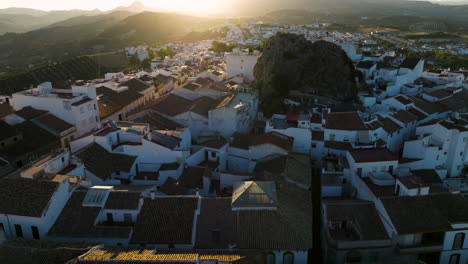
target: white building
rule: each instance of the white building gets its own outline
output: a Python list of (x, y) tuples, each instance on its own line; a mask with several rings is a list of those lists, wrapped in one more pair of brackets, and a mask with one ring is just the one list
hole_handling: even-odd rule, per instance
[(254, 80), (254, 68), (261, 53), (257, 51), (252, 52), (246, 51), (242, 51), (237, 49), (230, 53), (225, 53), (226, 59), (226, 75), (227, 79), (240, 75), (246, 80), (250, 82)]
[(69, 152), (63, 152), (61, 153), (52, 153), (36, 162), (29, 168), (21, 172), (21, 177), (15, 178), (7, 178), (0, 180), (0, 213), (0, 227), (6, 234), (7, 238), (43, 239), (47, 239), (47, 233), (65, 205), (72, 191), (77, 185), (69, 176), (56, 174), (69, 164)]
[(25, 107), (30, 106), (36, 109), (48, 111), (55, 116), (75, 126), (76, 130), (76, 135), (79, 136), (96, 129), (100, 127), (100, 121), (96, 98), (96, 89), (94, 85), (82, 86), (72, 86), (72, 90), (64, 89), (54, 89), (49, 81), (40, 85), (36, 88), (31, 89), (13, 94), (11, 105), (17, 111)]
[(461, 176), (462, 172), (468, 161), (468, 156), (467, 152), (468, 146), (468, 129), (452, 121), (444, 120), (438, 120), (419, 126), (416, 130), (416, 139), (409, 140), (404, 143), (403, 156), (408, 162), (400, 166), (408, 167), (412, 169), (427, 169), (446, 170), (449, 177), (454, 177)]

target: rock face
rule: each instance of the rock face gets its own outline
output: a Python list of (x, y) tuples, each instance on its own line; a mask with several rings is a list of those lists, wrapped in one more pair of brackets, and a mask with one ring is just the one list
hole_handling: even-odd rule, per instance
[(254, 70), (256, 81), (255, 85), (260, 91), (262, 99), (267, 103), (272, 100), (286, 96), (290, 90), (298, 90), (312, 94), (329, 97), (339, 100), (347, 100), (355, 97), (357, 92), (355, 69), (351, 61), (343, 50), (338, 45), (324, 41), (320, 41), (313, 43), (307, 40), (301, 35), (280, 33), (273, 37), (265, 43), (263, 54), (260, 58)]

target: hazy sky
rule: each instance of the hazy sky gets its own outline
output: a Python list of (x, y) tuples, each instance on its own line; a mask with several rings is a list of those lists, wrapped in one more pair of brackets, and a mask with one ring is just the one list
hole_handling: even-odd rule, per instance
[[(0, 0), (0, 8), (15, 7), (24, 7), (45, 10), (57, 10), (80, 9), (84, 9), (89, 10), (97, 8), (104, 11), (112, 9), (119, 6), (127, 6), (133, 3), (136, 0)], [(154, 6), (172, 10), (187, 11), (209, 11), (206, 9), (210, 8), (210, 12), (216, 12), (216, 9), (222, 9), (224, 4), (231, 0), (141, 0), (142, 3), (147, 6)]]

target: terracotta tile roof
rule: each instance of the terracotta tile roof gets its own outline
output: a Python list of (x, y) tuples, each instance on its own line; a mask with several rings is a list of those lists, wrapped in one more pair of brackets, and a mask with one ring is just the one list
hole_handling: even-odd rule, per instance
[(404, 61), (398, 66), (401, 68), (414, 69), (417, 65), (421, 59), (422, 58), (412, 57), (406, 57)]
[(147, 123), (149, 124), (151, 129), (154, 130), (176, 130), (182, 128), (184, 128), (184, 126), (178, 123), (163, 116), (155, 111), (151, 110), (151, 112), (146, 115), (142, 117), (137, 119), (136, 122), (141, 123)]
[(325, 141), (324, 146), (326, 148), (334, 149), (339, 150), (351, 150), (352, 148), (352, 146), (350, 142), (331, 141)]
[(192, 235), (195, 210), (197, 209), (197, 198), (186, 198), (158, 197), (153, 200), (149, 198), (144, 199), (144, 203), (135, 223), (130, 243), (135, 244), (192, 244)]
[(270, 132), (265, 134), (257, 135), (255, 138), (252, 144), (252, 146), (256, 146), (266, 144), (272, 144), (282, 148), (289, 151), (292, 149), (294, 138), (281, 134), (277, 132)]
[(141, 192), (119, 191), (111, 191), (107, 199), (104, 207), (105, 209), (122, 210), (137, 210), (139, 205), (140, 197), (142, 194)]
[(118, 154), (109, 152), (105, 149), (96, 143), (92, 143), (92, 144), (86, 147), (75, 154), (84, 164), (86, 168), (98, 177), (104, 180), (109, 179), (113, 172), (122, 171), (129, 172), (133, 166), (136, 160), (137, 156), (131, 156), (122, 154)]
[(63, 237), (67, 238), (71, 237), (78, 238), (123, 238), (125, 239), (130, 237), (131, 229), (130, 227), (113, 226), (105, 226), (95, 225), (96, 220), (102, 208), (94, 206), (92, 207), (82, 205), (84, 199), (86, 195), (87, 191), (78, 190), (73, 192), (67, 203), (48, 233), (49, 236), (58, 237)]
[(99, 97), (98, 102), (99, 114), (101, 118), (105, 118), (119, 111), (128, 105), (134, 102), (144, 96), (144, 95), (139, 92), (129, 88), (129, 89), (121, 92), (117, 92), (113, 90), (106, 87), (98, 87), (96, 90)]
[(37, 124), (42, 125), (58, 133), (60, 133), (74, 127), (73, 125), (49, 113), (32, 120)]
[(349, 151), (356, 163), (376, 162), (387, 161), (398, 161), (398, 159), (396, 155), (386, 148), (363, 148), (359, 149), (353, 149)]
[[(324, 202), (326, 209), (326, 218), (328, 222), (343, 222), (348, 223), (341, 228), (333, 229), (328, 230), (335, 241), (364, 240), (389, 240), (389, 237), (373, 203), (369, 201), (355, 200), (337, 200), (339, 201), (330, 200)], [(350, 230), (342, 230), (349, 228), (348, 224), (353, 226), (352, 227), (360, 235), (352, 236), (345, 236), (343, 232), (350, 234)]]
[(369, 130), (357, 112), (333, 112), (328, 114), (326, 118), (325, 127), (329, 129), (344, 130), (354, 131), (357, 130)]
[(14, 113), (19, 116), (26, 120), (30, 120), (46, 114), (49, 111), (39, 110), (29, 106), (22, 108), (22, 109), (15, 112)]
[(407, 98), (407, 97), (399, 95), (399, 96), (394, 97), (394, 99), (405, 105), (407, 105), (413, 103), (413, 100)]
[(59, 182), (41, 180), (37, 180), (21, 178), (5, 178), (0, 181), (0, 213), (4, 214), (34, 217), (41, 217), (47, 208), (51, 200), (59, 185)]
[(397, 110), (399, 111), (390, 114), (389, 115), (405, 124), (407, 124), (418, 120), (417, 116), (416, 116), (405, 110)]
[(414, 108), (410, 108), (409, 110), (408, 108), (408, 112), (416, 117), (417, 117), (418, 120), (422, 120), (428, 117), (427, 115), (418, 110)]
[(468, 222), (468, 204), (465, 198), (459, 194), (432, 194), (434, 195), (414, 196), (401, 196), (381, 198), (382, 203), (398, 233), (399, 234), (423, 233), (436, 232), (440, 232), (452, 230), (451, 223), (464, 222)]
[[(236, 212), (231, 209), (231, 197), (225, 198), (202, 198), (201, 208), (201, 212), (198, 218), (196, 237), (196, 248), (205, 249), (213, 249), (230, 248), (231, 246), (236, 244), (237, 233), (236, 222)], [(213, 237), (213, 231), (217, 231), (220, 237)]]
[(402, 129), (402, 127), (387, 117), (383, 117), (379, 115), (377, 115), (379, 122), (382, 123), (383, 127), (383, 128), (388, 134), (392, 134)]
[(191, 102), (191, 101), (179, 96), (178, 96), (171, 93), (161, 97), (153, 104), (151, 108), (157, 112), (161, 113), (168, 116), (176, 116), (186, 111), (189, 104), (190, 106)]

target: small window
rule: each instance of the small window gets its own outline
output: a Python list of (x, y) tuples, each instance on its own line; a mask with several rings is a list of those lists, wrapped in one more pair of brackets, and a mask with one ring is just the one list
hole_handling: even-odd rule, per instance
[(293, 253), (288, 251), (289, 252), (284, 253), (283, 258), (283, 264), (293, 264), (294, 262), (294, 255)]
[(459, 264), (460, 262), (460, 254), (454, 254), (450, 256), (449, 264)]
[(3, 223), (0, 223), (0, 231), (5, 231)]
[(317, 146), (317, 144), (312, 144), (312, 148), (316, 148)]
[(132, 223), (132, 215), (128, 213), (124, 213), (124, 222), (127, 223)]
[(66, 162), (65, 161), (65, 157), (62, 157), (61, 160), (62, 163)]
[(212, 158), (216, 158), (217, 155), (216, 152), (211, 152), (211, 156)]
[(462, 249), (463, 247), (464, 242), (465, 238), (465, 233), (457, 233), (455, 236), (452, 248), (454, 250)]
[(39, 231), (37, 226), (31, 226), (32, 235), (34, 239), (40, 239)]
[(275, 264), (276, 262), (276, 258), (274, 253), (272, 252), (268, 252), (266, 256), (266, 260), (267, 264)]
[(96, 108), (96, 104), (93, 104), (94, 108), (94, 110), (98, 109)]
[(16, 236), (19, 237), (23, 237), (23, 233), (21, 225), (15, 224), (14, 227), (15, 225)]
[(212, 241), (219, 242), (220, 240), (220, 231), (218, 230), (212, 230)]

